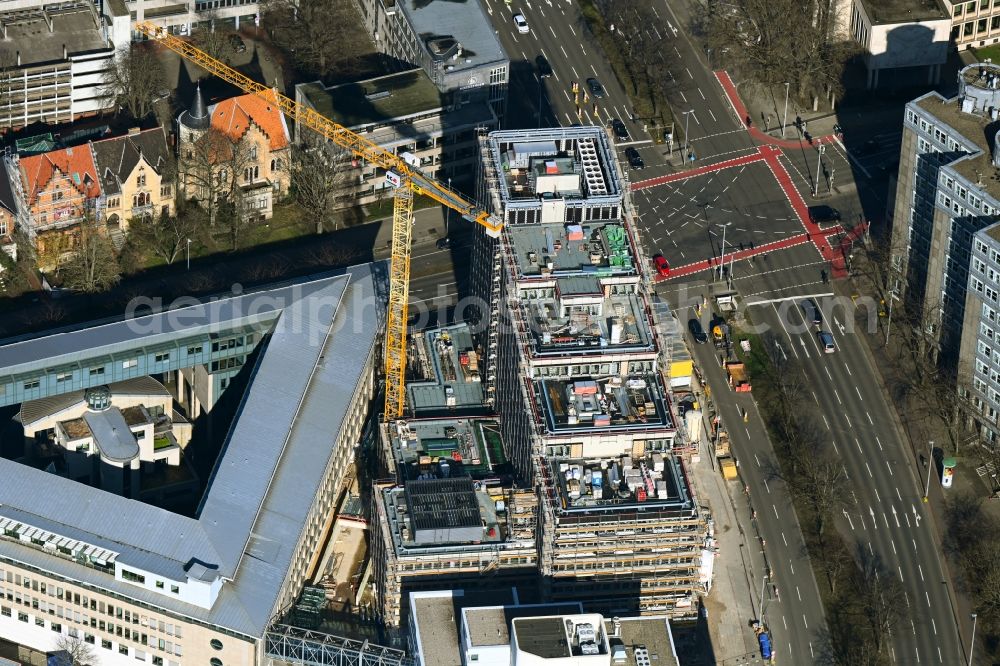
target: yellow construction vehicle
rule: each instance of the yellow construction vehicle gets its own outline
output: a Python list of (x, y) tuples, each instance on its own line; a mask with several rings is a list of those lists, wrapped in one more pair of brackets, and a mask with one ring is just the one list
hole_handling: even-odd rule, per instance
[(406, 339), (407, 330), (413, 201), (414, 194), (423, 194), (459, 213), (465, 218), (483, 226), (489, 235), (498, 238), (502, 225), (500, 221), (468, 200), (462, 195), (421, 172), (418, 166), (385, 149), (273, 89), (255, 81), (162, 28), (147, 22), (137, 24), (136, 29), (182, 57), (249, 94), (254, 94), (277, 106), (285, 115), (352, 153), (355, 157), (385, 170), (387, 180), (395, 189), (392, 231), (390, 280), (384, 355), (385, 385), (384, 417), (386, 421), (402, 417), (405, 400)]

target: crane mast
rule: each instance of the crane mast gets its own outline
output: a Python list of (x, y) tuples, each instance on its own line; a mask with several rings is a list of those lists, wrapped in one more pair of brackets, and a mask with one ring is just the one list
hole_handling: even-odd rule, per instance
[(394, 195), (388, 304), (384, 350), (385, 396), (384, 419), (388, 421), (402, 416), (405, 403), (406, 341), (407, 330), (414, 194), (423, 194), (485, 228), (487, 234), (498, 237), (503, 223), (458, 193), (429, 176), (402, 158), (277, 91), (257, 82), (187, 42), (148, 22), (136, 24), (136, 29), (191, 62), (249, 94), (253, 94), (275, 105), (287, 116), (351, 153), (357, 158), (373, 164), (387, 171), (387, 179), (395, 189)]

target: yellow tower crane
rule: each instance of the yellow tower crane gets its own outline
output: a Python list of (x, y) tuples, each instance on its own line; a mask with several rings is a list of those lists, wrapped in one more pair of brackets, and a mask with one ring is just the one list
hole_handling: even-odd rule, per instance
[(186, 59), (247, 93), (256, 95), (277, 106), (289, 118), (311, 129), (359, 158), (385, 170), (387, 180), (395, 189), (393, 213), (389, 294), (384, 351), (385, 393), (384, 417), (386, 421), (402, 416), (405, 400), (406, 344), (414, 193), (423, 194), (460, 213), (463, 217), (484, 227), (489, 235), (496, 237), (500, 235), (501, 222), (460, 194), (423, 173), (413, 164), (273, 89), (255, 81), (162, 28), (147, 22), (137, 24), (136, 29)]

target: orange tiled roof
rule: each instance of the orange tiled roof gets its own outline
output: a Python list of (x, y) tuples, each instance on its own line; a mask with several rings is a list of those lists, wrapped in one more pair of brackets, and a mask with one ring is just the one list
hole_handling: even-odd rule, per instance
[(87, 198), (96, 198), (100, 193), (96, 167), (89, 146), (77, 146), (26, 157), (20, 160), (21, 173), (29, 206), (36, 203), (40, 192), (44, 190), (57, 172), (66, 176), (77, 190)]
[(287, 128), (282, 113), (276, 105), (255, 95), (247, 94), (222, 101), (215, 106), (211, 113), (211, 126), (224, 133), (235, 141), (242, 137), (247, 130), (251, 121), (259, 127), (268, 138), (271, 150), (278, 150), (287, 147), (290, 142)]

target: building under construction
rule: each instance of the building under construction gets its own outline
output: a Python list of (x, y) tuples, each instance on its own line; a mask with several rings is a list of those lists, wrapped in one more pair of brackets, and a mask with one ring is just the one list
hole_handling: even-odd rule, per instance
[(499, 240), (481, 236), (472, 284), (484, 302), (482, 346), (486, 351), (483, 383), (487, 402), (498, 411), (504, 442), (513, 467), (524, 478), (535, 478), (540, 499), (539, 566), (545, 592), (552, 598), (584, 597), (592, 610), (665, 612), (676, 615), (692, 614), (694, 594), (703, 589), (711, 558), (703, 555), (709, 529), (694, 500), (680, 458), (672, 454), (678, 434), (650, 309), (639, 249), (625, 215), (623, 179), (607, 134), (598, 127), (575, 127), (493, 132), (481, 138), (481, 200), (506, 224)]
[(373, 502), (372, 559), (376, 604), (386, 624), (399, 626), (408, 591), (450, 586), (477, 587), (507, 587), (528, 582), (533, 588), (537, 577), (537, 495), (533, 487), (519, 488), (505, 451), (497, 420), (480, 418), (432, 418), (393, 422), (382, 426), (383, 457), (394, 465), (391, 478), (375, 485)]

